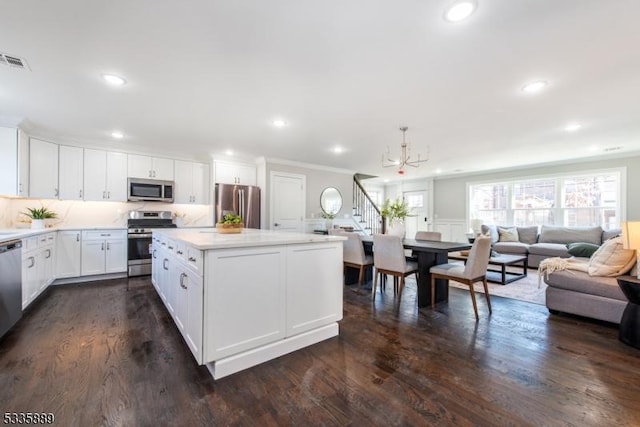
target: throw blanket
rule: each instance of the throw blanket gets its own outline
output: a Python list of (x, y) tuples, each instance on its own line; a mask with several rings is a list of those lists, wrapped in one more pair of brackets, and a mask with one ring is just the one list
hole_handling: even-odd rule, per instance
[(541, 261), (538, 268), (538, 287), (540, 287), (542, 277), (548, 278), (548, 275), (556, 271), (569, 270), (583, 271), (588, 273), (589, 263), (582, 260), (578, 260), (574, 258), (565, 258), (555, 257), (553, 258), (548, 258)]

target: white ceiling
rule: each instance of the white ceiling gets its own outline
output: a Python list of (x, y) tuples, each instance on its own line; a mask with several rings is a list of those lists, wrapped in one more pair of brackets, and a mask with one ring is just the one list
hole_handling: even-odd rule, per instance
[[(31, 71), (21, 71), (0, 65), (0, 125), (23, 124), (31, 133), (58, 142), (73, 142), (188, 157), (220, 154), (229, 148), (242, 156), (264, 156), (337, 167), (375, 175), (396, 177), (395, 170), (380, 168), (381, 154), (388, 147), (397, 154), (402, 136), (398, 126), (406, 125), (413, 152), (430, 153), (430, 161), (416, 170), (408, 169), (407, 177), (475, 171), (602, 155), (617, 146), (616, 153), (640, 151), (640, 0), (478, 0), (478, 9), (466, 22), (450, 24), (441, 18), (450, 0), (409, 1), (405, 0), (226, 0), (114, 0), (98, 2), (82, 0), (1, 0), (3, 20), (0, 30), (0, 52), (26, 58)], [(550, 82), (544, 92), (527, 96), (520, 87), (537, 78)], [(124, 76), (129, 84), (119, 88), (108, 87), (99, 76), (110, 72)], [(577, 132), (567, 133), (563, 127), (576, 120), (584, 126)], [(113, 141), (109, 134), (117, 128), (127, 135), (122, 142)], [(280, 117), (290, 124), (279, 130), (270, 123)], [(346, 151), (338, 156), (330, 151), (337, 144)]]

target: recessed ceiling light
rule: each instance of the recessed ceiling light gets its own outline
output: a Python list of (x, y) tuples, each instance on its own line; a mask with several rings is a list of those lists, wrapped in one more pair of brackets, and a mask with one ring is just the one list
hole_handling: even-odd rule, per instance
[(233, 156), (234, 154), (235, 153), (231, 150), (226, 150), (225, 153), (227, 156)]
[(383, 181), (384, 183), (388, 183), (389, 181), (389, 179), (384, 179)]
[(273, 126), (280, 128), (285, 127), (287, 124), (288, 123), (283, 120), (279, 119), (277, 119), (272, 122)]
[(570, 123), (572, 124), (568, 124), (565, 128), (565, 131), (569, 132), (573, 132), (579, 130), (582, 126), (581, 124), (577, 123)]
[(599, 151), (599, 147), (594, 145), (593, 145), (588, 148), (588, 149), (590, 152), (594, 152)]
[(102, 74), (102, 78), (107, 82), (112, 85), (117, 86), (121, 86), (125, 84), (126, 84), (126, 80), (123, 78), (119, 76), (111, 74)]
[(435, 173), (438, 174), (442, 173), (442, 169), (437, 169), (436, 168)]
[(112, 137), (116, 139), (120, 139), (124, 138), (124, 134), (122, 132), (118, 131), (113, 131), (111, 134)]
[(340, 154), (344, 151), (342, 147), (337, 146), (332, 149), (332, 151), (336, 154)]
[(544, 81), (540, 80), (542, 81), (536, 81), (525, 84), (522, 88), (522, 91), (528, 93), (536, 93), (540, 91), (545, 88), (548, 84), (548, 81)]
[(446, 10), (444, 15), (444, 19), (449, 22), (453, 23), (462, 21), (470, 16), (474, 11), (476, 7), (476, 3), (473, 1), (460, 1), (455, 3)]

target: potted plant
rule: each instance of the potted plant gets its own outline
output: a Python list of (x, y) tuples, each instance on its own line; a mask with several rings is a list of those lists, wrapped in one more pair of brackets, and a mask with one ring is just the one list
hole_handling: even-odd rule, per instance
[(381, 209), (381, 215), (387, 222), (387, 234), (397, 235), (404, 238), (405, 230), (404, 222), (406, 217), (410, 215), (410, 209), (407, 202), (399, 198), (392, 202), (389, 198), (385, 201)]
[(40, 208), (27, 208), (27, 212), (22, 213), (31, 219), (31, 229), (41, 229), (45, 228), (45, 219), (52, 219), (57, 217), (56, 213), (49, 210), (44, 206)]
[(238, 233), (242, 232), (243, 227), (243, 222), (242, 218), (238, 215), (232, 213), (228, 213), (223, 216), (223, 218), (215, 225), (219, 233), (228, 234), (234, 233)]

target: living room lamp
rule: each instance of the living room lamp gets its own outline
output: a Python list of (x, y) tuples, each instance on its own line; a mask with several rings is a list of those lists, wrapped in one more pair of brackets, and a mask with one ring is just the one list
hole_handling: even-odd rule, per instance
[(640, 265), (638, 265), (638, 259), (640, 259), (640, 221), (633, 221), (629, 222), (622, 222), (622, 233), (623, 247), (626, 249), (632, 249), (636, 251), (637, 260), (636, 265), (636, 275), (640, 280)]

